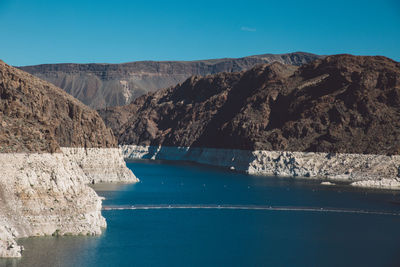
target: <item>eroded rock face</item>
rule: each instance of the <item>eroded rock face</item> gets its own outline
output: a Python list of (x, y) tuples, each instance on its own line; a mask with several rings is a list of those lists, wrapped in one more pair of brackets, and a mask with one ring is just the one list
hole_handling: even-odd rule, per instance
[(101, 233), (101, 229), (107, 225), (101, 214), (101, 200), (87, 184), (91, 182), (106, 181), (137, 182), (136, 178), (124, 163), (121, 152), (116, 146), (116, 141), (111, 129), (107, 128), (97, 113), (60, 89), (27, 73), (9, 66), (0, 61), (0, 257), (20, 257), (22, 248), (16, 244), (16, 238), (31, 236), (76, 234), (92, 235)]
[(138, 181), (130, 169), (127, 168), (120, 148), (77, 148), (63, 147), (61, 150), (65, 157), (74, 162), (82, 169), (85, 175), (85, 183), (114, 182), (130, 183)]
[(100, 234), (102, 228), (106, 227), (105, 219), (101, 216), (101, 200), (93, 190), (87, 186), (88, 183), (109, 182), (137, 182), (138, 180), (126, 166), (119, 148), (63, 148), (61, 153), (0, 153), (0, 257), (20, 257), (22, 248), (16, 244), (16, 238), (31, 236), (76, 234), (91, 235)]
[(12, 67), (0, 61), (0, 152), (59, 152), (61, 147), (116, 147), (116, 141), (110, 129), (106, 127), (96, 111), (89, 108), (62, 90), (49, 83), (39, 79), (27, 73)]
[(2, 227), (0, 227), (0, 257), (16, 257), (21, 256), (21, 247), (16, 244), (15, 238), (31, 236), (75, 234), (93, 235), (101, 233), (101, 228), (106, 227), (106, 223), (101, 214), (101, 200), (91, 188), (86, 185), (87, 177), (81, 168), (73, 161), (61, 153), (0, 153), (0, 204), (0, 220)]
[(222, 72), (235, 72), (250, 69), (256, 65), (270, 63), (274, 61), (294, 65), (299, 65), (310, 62), (321, 56), (307, 53), (298, 52), (278, 55), (269, 54), (252, 56), (234, 59), (229, 58), (223, 59), (204, 60), (196, 61), (164, 61), (160, 62), (150, 61), (135, 62), (120, 64), (51, 64), (21, 67), (21, 69), (50, 82), (63, 89), (90, 107), (98, 109), (113, 106), (117, 106), (129, 104), (133, 100), (140, 96), (149, 92), (153, 92), (159, 89), (175, 85), (185, 80), (192, 75), (207, 75)]
[(297, 177), (311, 179), (321, 179), (325, 185), (333, 185), (333, 183), (327, 181), (341, 181), (357, 187), (369, 187), (385, 189), (400, 189), (400, 179), (399, 175), (400, 155), (389, 156), (385, 155), (355, 154), (308, 152), (268, 151), (257, 150), (255, 151), (232, 149), (204, 148), (182, 147), (172, 147), (164, 146), (160, 147), (148, 146), (124, 145), (122, 147), (124, 155), (127, 159), (150, 159), (167, 160), (190, 161), (210, 165), (218, 166), (255, 175), (275, 176), (286, 177)]
[(323, 152), (375, 154), (400, 154), (400, 63), (384, 57), (376, 57), (341, 55), (335, 55), (298, 67), (276, 63), (256, 67), (248, 71), (236, 73), (224, 73), (202, 77), (194, 76), (174, 88), (164, 89), (137, 99), (130, 105), (102, 110), (100, 114), (118, 137), (119, 144), (128, 145), (188, 147), (199, 147), (248, 150)]

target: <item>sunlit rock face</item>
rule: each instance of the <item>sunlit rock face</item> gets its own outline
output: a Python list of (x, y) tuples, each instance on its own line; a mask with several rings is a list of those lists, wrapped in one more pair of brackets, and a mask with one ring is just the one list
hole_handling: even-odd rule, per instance
[(3, 227), (1, 235), (9, 238), (0, 240), (0, 256), (20, 256), (21, 249), (15, 242), (14, 238), (31, 236), (75, 234), (93, 235), (101, 233), (101, 229), (107, 225), (101, 214), (101, 200), (93, 190), (85, 184), (87, 177), (79, 166), (61, 153), (0, 153), (0, 170), (2, 174), (0, 178), (0, 184), (2, 189), (0, 215), (3, 220)]
[(294, 177), (304, 179), (319, 179), (323, 180), (344, 182), (353, 186), (388, 189), (400, 189), (400, 155), (394, 155), (390, 156), (384, 155), (311, 152), (269, 151), (256, 150), (256, 151), (229, 149), (207, 148), (175, 147), (137, 146), (135, 145), (123, 145), (121, 148), (126, 159), (147, 159), (168, 160), (197, 162), (198, 163), (223, 167), (236, 171), (244, 172), (255, 175), (289, 177)]
[(98, 114), (60, 89), (27, 73), (11, 67), (0, 61), (0, 209), (0, 257), (21, 257), (22, 248), (15, 242), (17, 238), (31, 236), (76, 234), (91, 235), (100, 234), (106, 223), (101, 214), (101, 198), (86, 184), (100, 181), (117, 182), (137, 182), (136, 178), (126, 166), (120, 149), (116, 147), (116, 141), (110, 129), (106, 127)]
[(74, 162), (76, 162), (83, 171), (86, 177), (86, 183), (113, 182), (125, 182), (129, 183), (138, 181), (138, 180), (129, 168), (127, 168), (120, 148), (77, 148), (63, 147), (61, 149), (65, 157)]

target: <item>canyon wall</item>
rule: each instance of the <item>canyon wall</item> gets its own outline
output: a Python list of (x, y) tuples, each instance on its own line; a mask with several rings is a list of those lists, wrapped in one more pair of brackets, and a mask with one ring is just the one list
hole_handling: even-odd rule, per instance
[(202, 147), (227, 149), (279, 151), (398, 155), (400, 151), (400, 63), (381, 56), (367, 56), (335, 55), (319, 59), (299, 67), (277, 63), (258, 66), (248, 71), (236, 73), (222, 73), (201, 77), (192, 77), (176, 87), (164, 89), (138, 98), (129, 105), (100, 111), (101, 116), (117, 137), (119, 145), (165, 146), (182, 147)]
[(72, 161), (76, 162), (78, 166), (82, 169), (86, 177), (85, 183), (114, 182), (134, 182), (138, 181), (130, 169), (127, 168), (123, 156), (121, 149), (117, 148), (80, 148), (62, 147), (61, 150), (65, 157)]
[(193, 75), (207, 75), (222, 72), (236, 72), (250, 69), (256, 65), (274, 62), (280, 62), (284, 64), (299, 65), (313, 61), (321, 56), (308, 53), (296, 52), (297, 53), (279, 54), (269, 54), (250, 56), (242, 58), (230, 58), (190, 61), (142, 61), (118, 64), (75, 64), (71, 63), (59, 64), (49, 64), (19, 67), (24, 71), (28, 72), (61, 88), (87, 105), (96, 109), (129, 104), (131, 101), (144, 94), (168, 87), (177, 85)]
[(345, 182), (354, 186), (363, 187), (389, 189), (400, 189), (400, 155), (394, 156), (366, 154), (327, 153), (317, 152), (264, 151), (261, 150), (254, 151), (231, 149), (203, 148), (177, 147), (169, 147), (122, 145), (124, 156), (127, 160), (142, 159), (149, 159), (183, 161), (187, 161), (227, 168), (231, 170), (243, 172), (254, 175), (289, 177), (294, 177), (308, 179), (317, 179), (334, 182), (336, 181)]
[(22, 248), (17, 243), (16, 239), (21, 237), (51, 235), (91, 235), (100, 234), (106, 223), (101, 214), (101, 198), (86, 184), (105, 181), (110, 182), (136, 182), (137, 178), (126, 166), (120, 149), (116, 145), (116, 141), (110, 128), (106, 127), (98, 114), (60, 89), (51, 84), (10, 66), (0, 60), (0, 257), (21, 257)]
[(226, 167), (255, 174), (300, 177), (312, 177), (331, 180), (342, 179), (354, 185), (385, 188), (398, 188), (400, 141), (400, 63), (381, 56), (331, 55), (300, 66), (286, 65), (278, 62), (257, 66), (247, 71), (209, 75), (203, 77), (193, 76), (181, 84), (139, 97), (129, 105), (100, 110), (100, 115), (117, 136), (119, 145), (123, 147), (127, 158), (154, 157), (160, 159), (188, 160)]

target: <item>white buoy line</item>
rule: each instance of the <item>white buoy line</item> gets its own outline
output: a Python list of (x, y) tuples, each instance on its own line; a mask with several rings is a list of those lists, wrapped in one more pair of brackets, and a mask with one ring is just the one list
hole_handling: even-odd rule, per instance
[(313, 207), (287, 206), (276, 206), (242, 205), (195, 205), (175, 204), (170, 205), (133, 205), (111, 206), (103, 206), (103, 210), (107, 211), (112, 210), (157, 210), (180, 209), (200, 209), (241, 210), (251, 210), (274, 211), (290, 211), (311, 212), (334, 213), (366, 214), (375, 215), (383, 215), (400, 216), (400, 213), (385, 211), (362, 210), (350, 209), (331, 208)]

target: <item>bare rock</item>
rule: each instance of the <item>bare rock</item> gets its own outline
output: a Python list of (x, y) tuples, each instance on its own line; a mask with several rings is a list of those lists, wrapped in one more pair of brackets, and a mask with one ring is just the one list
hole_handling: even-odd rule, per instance
[(110, 129), (106, 127), (97, 112), (89, 108), (62, 90), (47, 82), (41, 80), (27, 73), (12, 67), (0, 61), (0, 152), (59, 152), (61, 147), (116, 147), (116, 141)]
[(100, 234), (106, 223), (101, 214), (101, 198), (86, 184), (92, 181), (113, 181), (136, 182), (137, 178), (125, 166), (121, 152), (116, 146), (116, 141), (111, 129), (107, 128), (98, 114), (59, 88), (22, 71), (9, 66), (0, 61), (0, 233), (0, 257), (20, 257), (22, 249), (16, 242), (17, 238), (31, 236), (76, 234), (91, 235)]
[(372, 57), (368, 56), (336, 55), (320, 59), (299, 67), (276, 63), (258, 66), (248, 71), (233, 73), (223, 73), (202, 77), (194, 76), (178, 86), (161, 90), (138, 98), (131, 104), (123, 107), (111, 108), (100, 111), (101, 115), (117, 136), (120, 145), (128, 145), (219, 148), (228, 149), (320, 152), (335, 153), (385, 154), (396, 155), (400, 153), (400, 63), (381, 56)]
[(144, 94), (181, 83), (189, 77), (195, 75), (207, 75), (222, 72), (235, 72), (249, 69), (259, 64), (264, 64), (274, 62), (280, 62), (284, 64), (299, 65), (310, 62), (321, 56), (307, 53), (297, 52), (296, 53), (282, 54), (278, 55), (270, 54), (259, 55), (233, 59), (231, 58), (191, 61), (143, 61), (120, 64), (50, 64), (20, 67), (21, 69), (30, 73), (40, 78), (48, 81), (61, 88), (87, 105), (96, 109), (129, 104), (133, 100)]

